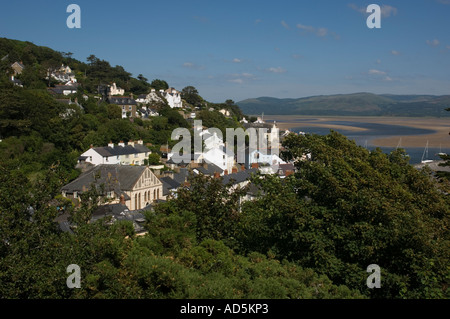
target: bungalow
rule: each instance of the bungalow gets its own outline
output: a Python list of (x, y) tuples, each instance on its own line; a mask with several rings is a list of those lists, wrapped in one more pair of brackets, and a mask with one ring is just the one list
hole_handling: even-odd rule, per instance
[(117, 146), (110, 142), (107, 147), (92, 147), (87, 151), (82, 154), (79, 158), (79, 161), (90, 163), (94, 165), (106, 164), (115, 165), (113, 164), (128, 165), (143, 165), (145, 159), (148, 159), (148, 157), (151, 152), (147, 147), (143, 145), (143, 140), (136, 141), (138, 142), (129, 141), (126, 146), (122, 141)]
[(105, 196), (107, 203), (100, 202), (99, 204), (115, 204), (120, 203), (126, 205), (129, 210), (137, 210), (142, 209), (162, 197), (163, 191), (161, 182), (148, 167), (142, 166), (103, 165), (102, 165), (98, 165), (82, 174), (76, 179), (70, 183), (62, 187), (61, 191), (63, 196), (72, 200), (77, 203), (81, 193), (88, 191), (93, 184), (97, 189), (102, 191), (101, 195)]

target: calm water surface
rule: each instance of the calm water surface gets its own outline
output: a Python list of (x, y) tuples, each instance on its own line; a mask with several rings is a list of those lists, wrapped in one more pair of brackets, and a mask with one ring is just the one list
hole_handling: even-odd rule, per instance
[[(303, 132), (313, 134), (326, 135), (330, 133), (330, 128), (308, 126), (308, 123), (316, 123), (332, 125), (338, 125), (356, 127), (367, 129), (366, 131), (357, 132), (343, 129), (333, 129), (355, 141), (358, 145), (366, 147), (370, 150), (377, 148), (372, 143), (373, 140), (380, 138), (395, 136), (399, 137), (400, 148), (401, 146), (401, 136), (409, 136), (431, 134), (435, 133), (436, 131), (427, 129), (423, 129), (406, 126), (385, 124), (347, 121), (341, 121), (337, 120), (320, 122), (316, 122), (315, 119), (290, 119), (289, 122), (298, 122), (299, 126), (292, 129), (295, 132)], [(413, 164), (420, 163), (424, 155), (424, 159), (439, 160), (438, 152), (450, 153), (450, 148), (429, 148), (427, 153), (425, 153), (425, 144), (423, 147), (419, 148), (410, 147), (405, 149), (410, 158), (410, 163)], [(395, 149), (390, 147), (380, 147), (385, 153), (389, 153)]]

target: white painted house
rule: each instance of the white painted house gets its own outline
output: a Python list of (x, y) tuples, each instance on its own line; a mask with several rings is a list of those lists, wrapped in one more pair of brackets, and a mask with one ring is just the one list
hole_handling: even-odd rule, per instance
[(233, 167), (235, 163), (234, 152), (224, 147), (215, 147), (204, 151), (202, 155), (204, 161), (209, 164), (212, 163), (219, 167), (223, 170), (228, 172), (232, 172)]
[(143, 141), (141, 139), (135, 143), (130, 140), (126, 146), (122, 141), (117, 146), (110, 142), (107, 147), (92, 147), (87, 151), (82, 154), (79, 158), (79, 162), (86, 162), (95, 165), (106, 164), (115, 165), (113, 164), (128, 165), (144, 165), (144, 160), (147, 159), (151, 151), (147, 147), (143, 145)]
[(183, 107), (181, 97), (181, 92), (180, 92), (173, 88), (170, 88), (166, 90), (165, 91), (161, 90), (160, 91), (168, 103), (171, 108), (181, 108)]
[(125, 91), (125, 90), (119, 87), (117, 87), (116, 83), (111, 84), (113, 85), (108, 85), (108, 88), (110, 95), (114, 96), (115, 95), (124, 95)]

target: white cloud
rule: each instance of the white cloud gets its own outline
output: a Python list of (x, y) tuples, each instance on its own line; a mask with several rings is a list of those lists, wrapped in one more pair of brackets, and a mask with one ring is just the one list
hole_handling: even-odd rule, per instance
[(241, 84), (243, 83), (243, 79), (237, 78), (239, 79), (235, 79), (227, 80), (230, 82), (234, 83)]
[[(390, 17), (392, 15), (396, 15), (398, 11), (398, 9), (392, 6), (388, 5), (381, 5), (380, 10), (381, 8), (381, 17), (386, 18)], [(348, 6), (355, 11), (356, 11), (365, 15), (366, 15), (370, 14), (367, 12), (367, 7), (360, 7), (353, 3), (348, 4)]]
[(268, 72), (275, 73), (285, 73), (286, 71), (287, 70), (280, 67), (271, 67), (267, 69)]
[(427, 40), (426, 43), (431, 46), (434, 47), (438, 46), (440, 43), (441, 42), (437, 39), (432, 39), (434, 40)]
[(396, 55), (396, 56), (401, 54), (399, 53), (401, 52), (394, 50), (392, 50), (391, 53), (392, 55)]
[(190, 62), (186, 62), (181, 65), (185, 68), (196, 69), (196, 70), (200, 70), (204, 69), (204, 66), (198, 65), (194, 63)]
[(377, 59), (376, 62), (376, 64), (381, 64), (382, 60), (381, 62), (381, 59)]
[(234, 63), (240, 63), (243, 61), (241, 59), (235, 58), (231, 61)]
[(301, 25), (303, 24), (297, 24), (297, 28), (308, 32), (314, 32), (315, 30), (315, 28), (311, 26)]
[(288, 24), (283, 20), (281, 21), (281, 25), (285, 28), (289, 30), (290, 28)]
[(337, 34), (333, 32), (328, 30), (327, 28), (321, 27), (317, 28), (312, 26), (309, 26), (301, 24), (297, 24), (297, 26), (296, 27), (301, 30), (308, 33), (312, 33), (319, 37), (325, 37), (329, 35), (332, 35), (336, 40), (340, 39), (340, 36)]
[(368, 73), (372, 75), (386, 75), (386, 72), (375, 69), (370, 69)]
[(392, 15), (396, 15), (398, 10), (397, 9), (397, 8), (387, 5), (382, 5), (381, 8), (381, 16), (384, 18), (390, 17), (392, 13)]
[(388, 81), (389, 82), (394, 80), (390, 77), (388, 76), (387, 76), (384, 78), (384, 81)]

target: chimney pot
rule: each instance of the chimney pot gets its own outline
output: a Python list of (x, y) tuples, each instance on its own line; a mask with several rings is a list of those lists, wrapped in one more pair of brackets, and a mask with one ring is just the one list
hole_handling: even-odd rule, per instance
[(228, 170), (226, 168), (224, 171), (224, 175), (228, 175)]
[(214, 178), (220, 178), (220, 173), (219, 172), (215, 172), (214, 174)]
[(235, 166), (234, 168), (233, 166), (232, 171), (233, 174), (238, 172), (237, 168)]
[(120, 197), (120, 204), (126, 205), (125, 204), (125, 199), (123, 193)]

